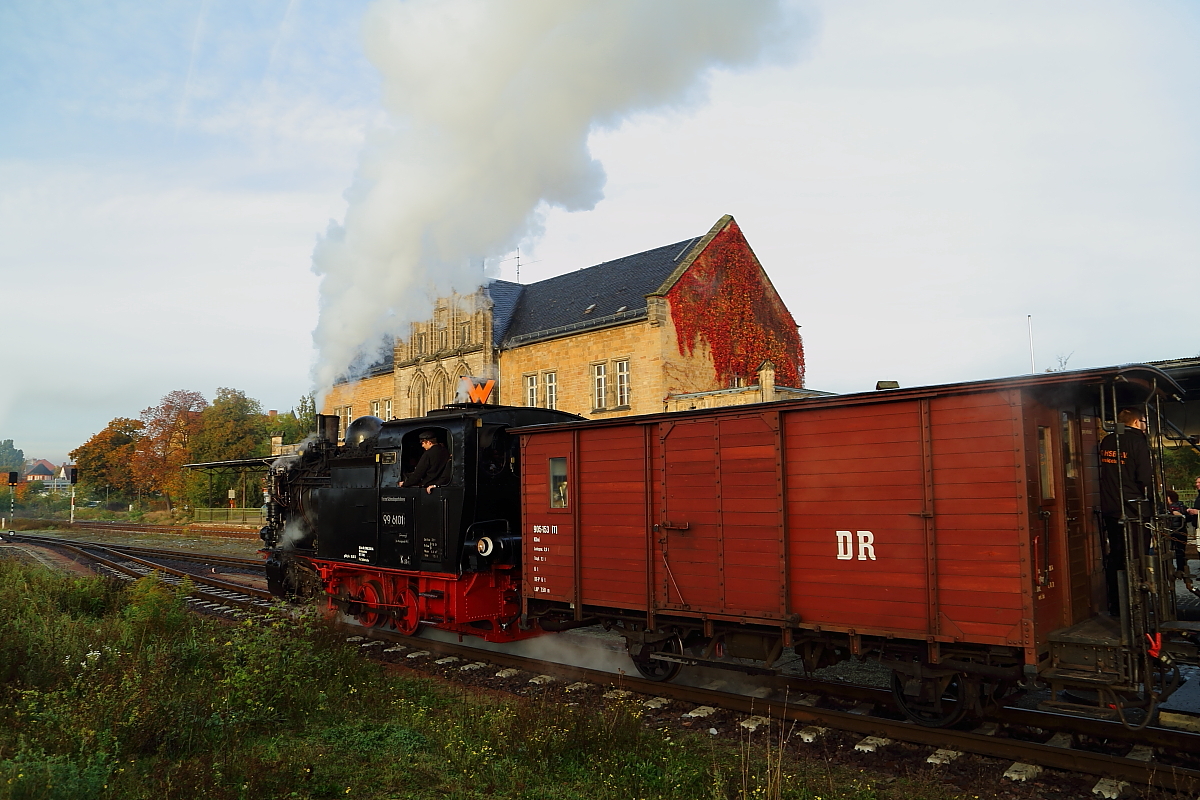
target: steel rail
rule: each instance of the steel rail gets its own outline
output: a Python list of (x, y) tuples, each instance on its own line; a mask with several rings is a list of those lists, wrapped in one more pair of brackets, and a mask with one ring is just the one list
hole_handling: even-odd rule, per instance
[[(173, 576), (190, 578), (193, 582), (262, 599), (275, 600), (274, 596), (268, 591), (191, 573), (173, 568), (127, 554), (106, 546), (92, 543), (60, 544), (55, 545), (112, 567), (114, 562), (87, 552), (86, 549), (100, 550), (124, 559)], [(27, 544), (37, 543), (37, 537), (19, 537), (8, 537), (20, 540)]]
[(265, 571), (264, 562), (259, 559), (250, 559), (214, 554), (194, 553), (166, 549), (146, 548), (138, 546), (108, 543), (100, 543), (38, 535), (20, 534), (9, 538), (34, 542), (65, 546), (86, 547), (102, 547), (114, 551), (129, 553), (151, 557), (159, 557), (191, 562), (239, 568), (257, 572)]
[[(1185, 768), (1091, 752), (949, 729), (929, 728), (907, 722), (777, 700), (768, 700), (707, 689), (651, 681), (627, 675), (553, 663), (518, 655), (474, 648), (464, 644), (404, 636), (394, 632), (337, 622), (338, 631), (414, 646), (448, 655), (464, 656), (505, 666), (549, 674), (562, 678), (617, 685), (626, 690), (797, 722), (809, 723), (834, 729), (1040, 765), (1044, 767), (1111, 778), (1176, 791), (1195, 791), (1200, 788), (1200, 770)], [(1183, 741), (1192, 753), (1200, 737), (1183, 733)], [(797, 680), (797, 685), (811, 686), (814, 682)]]
[(258, 538), (258, 532), (243, 529), (222, 527), (218, 525), (201, 523), (188, 526), (158, 525), (127, 523), (112, 523), (81, 521), (75, 521), (74, 527), (90, 530), (102, 530), (127, 533), (167, 533), (185, 535), (189, 533), (198, 533), (202, 535), (211, 535), (229, 538)]
[[(266, 610), (259, 604), (261, 601), (239, 599), (207, 592), (201, 589), (195, 589), (188, 595), (222, 605), (235, 606), (260, 613)], [(74, 551), (82, 557), (95, 562), (117, 572), (133, 578), (143, 578), (145, 574), (125, 565), (111, 560), (101, 556), (70, 545), (59, 545), (65, 549)], [(248, 591), (249, 587), (227, 588), (223, 586), (213, 586), (224, 590), (253, 597)], [(183, 572), (188, 577), (197, 577)]]

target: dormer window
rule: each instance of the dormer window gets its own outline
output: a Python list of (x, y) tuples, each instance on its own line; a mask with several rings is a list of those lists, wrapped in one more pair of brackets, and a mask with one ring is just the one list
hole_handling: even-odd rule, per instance
[(583, 313), (585, 314), (589, 314), (595, 309), (596, 305), (597, 304), (591, 304), (585, 309)]

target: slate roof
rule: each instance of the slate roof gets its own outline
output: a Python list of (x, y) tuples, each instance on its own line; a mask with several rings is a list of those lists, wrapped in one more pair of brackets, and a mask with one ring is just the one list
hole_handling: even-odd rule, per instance
[(494, 280), (485, 288), (493, 303), (492, 313), (493, 317), (493, 346), (498, 348), (510, 323), (524, 288), (521, 284), (500, 280)]
[(602, 327), (646, 317), (647, 295), (655, 293), (671, 275), (701, 237), (693, 238), (610, 261), (524, 286), (497, 281), (490, 285), (507, 284), (501, 291), (511, 293), (514, 286), (520, 294), (508, 320), (503, 320), (498, 312), (494, 311), (494, 334), (497, 342), (507, 347), (596, 327)]

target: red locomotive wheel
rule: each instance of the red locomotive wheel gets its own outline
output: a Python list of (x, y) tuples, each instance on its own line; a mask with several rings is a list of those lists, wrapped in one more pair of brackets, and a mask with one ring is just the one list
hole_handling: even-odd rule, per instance
[(400, 593), (397, 599), (398, 608), (395, 613), (393, 621), (398, 631), (402, 634), (408, 636), (414, 635), (420, 627), (420, 617), (417, 594), (410, 588), (405, 588)]
[(375, 581), (369, 581), (363, 584), (360, 594), (359, 604), (361, 608), (356, 617), (359, 623), (365, 627), (371, 628), (379, 626), (384, 620), (386, 616), (382, 609), (384, 602), (384, 594), (381, 585)]

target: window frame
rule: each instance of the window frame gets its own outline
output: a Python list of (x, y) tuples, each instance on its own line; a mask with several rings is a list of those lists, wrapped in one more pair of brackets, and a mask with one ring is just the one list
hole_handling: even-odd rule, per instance
[(607, 409), (608, 387), (607, 362), (593, 362), (591, 366), (592, 378), (591, 382), (593, 407), (593, 411), (602, 411)]
[(628, 408), (631, 404), (631, 383), (630, 362), (628, 358), (615, 360), (616, 383), (615, 387), (616, 393), (616, 408)]
[[(557, 457), (551, 456), (547, 460), (548, 499), (549, 507), (552, 511), (567, 512), (571, 509), (570, 482), (570, 465), (569, 458), (565, 456)], [(555, 504), (556, 490), (558, 486), (565, 487), (556, 493), (561, 499), (561, 504)], [(561, 474), (556, 473), (556, 462), (561, 462)], [(560, 481), (556, 482), (556, 477), (561, 477)]]
[(557, 375), (556, 371), (548, 371), (543, 374), (543, 382), (546, 402), (545, 407), (551, 410), (557, 410)]
[(538, 393), (538, 377), (536, 373), (528, 373), (523, 376), (525, 407), (537, 407)]

